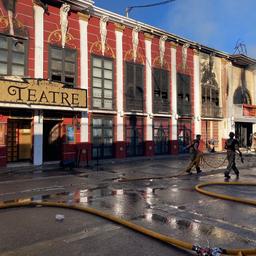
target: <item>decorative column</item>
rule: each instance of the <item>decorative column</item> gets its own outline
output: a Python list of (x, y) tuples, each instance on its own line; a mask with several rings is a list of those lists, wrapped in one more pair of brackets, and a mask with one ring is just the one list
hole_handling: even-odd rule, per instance
[(33, 143), (33, 164), (37, 166), (40, 165), (42, 165), (43, 161), (43, 112), (40, 110), (35, 110), (34, 114), (34, 118), (33, 122), (34, 126)]
[(228, 96), (227, 113), (227, 120), (226, 118), (227, 126), (227, 130), (225, 136), (227, 139), (230, 131), (236, 132), (235, 131), (235, 125), (233, 109), (233, 72), (233, 67), (231, 62), (228, 62), (227, 66), (228, 78), (229, 93)]
[(37, 78), (43, 78), (43, 74), (44, 54), (44, 9), (40, 6), (36, 4), (34, 4), (34, 10), (35, 30), (35, 46), (34, 73), (34, 77)]
[(177, 43), (171, 42), (171, 111), (172, 115), (171, 122), (171, 149), (170, 147), (171, 154), (178, 154), (178, 143), (177, 136), (178, 132), (177, 127), (178, 129), (178, 122), (177, 103), (177, 79), (176, 52)]
[[(86, 89), (88, 92), (88, 32), (87, 34), (88, 21), (90, 16), (86, 14), (80, 13), (78, 13), (79, 18), (80, 32), (80, 88), (82, 89)], [(83, 153), (81, 157), (84, 158), (91, 159), (91, 149), (89, 143), (88, 144), (89, 140), (88, 124), (89, 126), (88, 117), (88, 111), (82, 111), (81, 113), (80, 128), (80, 145), (83, 149), (82, 148), (82, 153)], [(82, 159), (83, 162), (86, 159)]]
[[(37, 78), (43, 78), (44, 53), (44, 9), (40, 6), (35, 3), (34, 4), (34, 17), (35, 25), (34, 23), (35, 31), (35, 49), (34, 72), (34, 77)], [(34, 131), (33, 132), (34, 137), (33, 138), (33, 164), (39, 166), (37, 165), (42, 165), (43, 161), (43, 114), (41, 110), (35, 110), (34, 112), (33, 127)]]
[(195, 134), (201, 134), (201, 111), (200, 106), (201, 108), (201, 102), (200, 78), (200, 63), (199, 52), (196, 50), (194, 50), (193, 63), (194, 61), (194, 116)]
[(224, 58), (222, 58), (220, 68), (221, 80), (219, 84), (220, 88), (220, 93), (219, 100), (222, 113), (223, 117), (223, 120), (219, 122), (219, 134), (218, 138), (219, 142), (218, 150), (223, 150), (224, 148), (225, 142), (227, 138), (228, 134), (228, 129), (227, 125), (228, 121), (228, 96), (230, 92), (229, 91), (229, 86), (228, 67), (228, 61)]
[(117, 134), (116, 149), (116, 158), (124, 158), (126, 150), (125, 151), (124, 130), (124, 120), (123, 103), (124, 99), (123, 94), (123, 40), (122, 42), (123, 35), (123, 31), (125, 28), (125, 26), (117, 23), (115, 24), (116, 46), (116, 99), (117, 108), (116, 129)]
[(151, 64), (152, 60), (151, 53), (151, 47), (153, 36), (153, 35), (146, 33), (144, 35), (145, 39), (145, 43), (146, 67), (146, 110), (147, 114), (146, 119), (146, 126), (145, 147), (145, 155), (148, 156), (153, 156), (154, 154), (153, 130), (153, 124), (152, 97), (152, 71)]

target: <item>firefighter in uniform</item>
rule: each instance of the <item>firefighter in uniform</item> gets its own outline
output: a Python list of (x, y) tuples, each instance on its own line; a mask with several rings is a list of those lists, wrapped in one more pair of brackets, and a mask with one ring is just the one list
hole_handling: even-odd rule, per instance
[(231, 170), (233, 170), (238, 178), (239, 178), (239, 170), (237, 169), (235, 159), (236, 161), (236, 151), (238, 152), (242, 162), (243, 164), (243, 159), (241, 151), (239, 149), (239, 144), (238, 140), (234, 138), (235, 136), (236, 135), (232, 132), (230, 132), (229, 135), (229, 139), (226, 140), (225, 144), (225, 148), (227, 151), (227, 156), (228, 164), (227, 169), (224, 174), (226, 179), (228, 179), (232, 177), (228, 174), (230, 174)]
[(186, 170), (187, 173), (191, 174), (191, 170), (195, 165), (196, 170), (198, 174), (202, 172), (202, 171), (199, 166), (202, 154), (202, 153), (199, 149), (200, 142), (201, 136), (202, 135), (198, 135), (200, 134), (196, 135), (196, 139), (186, 148), (189, 149), (190, 149), (191, 157), (191, 161), (189, 165)]

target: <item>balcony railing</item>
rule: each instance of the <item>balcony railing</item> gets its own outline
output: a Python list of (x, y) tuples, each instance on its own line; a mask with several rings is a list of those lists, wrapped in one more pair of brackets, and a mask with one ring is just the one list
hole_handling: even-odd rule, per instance
[(164, 100), (157, 98), (155, 100), (154, 98), (153, 105), (153, 109), (154, 113), (168, 113), (166, 114), (170, 113), (170, 102), (168, 100)]
[(177, 109), (178, 115), (181, 116), (191, 116), (191, 104), (187, 104), (183, 102), (178, 103), (180, 102), (178, 102)]
[(222, 109), (218, 106), (211, 104), (203, 104), (202, 107), (202, 116), (205, 117), (217, 118), (221, 118), (223, 117), (222, 114)]

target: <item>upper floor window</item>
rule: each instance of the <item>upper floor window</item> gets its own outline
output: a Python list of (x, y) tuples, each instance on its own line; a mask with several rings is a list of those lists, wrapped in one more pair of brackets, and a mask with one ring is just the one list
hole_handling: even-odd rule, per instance
[(219, 88), (212, 87), (208, 86), (202, 86), (202, 104), (205, 106), (209, 106), (207, 107), (214, 106), (219, 107)]
[(167, 70), (164, 70), (155, 68), (153, 71), (153, 80), (154, 100), (154, 113), (161, 112), (169, 112), (169, 97), (168, 92), (169, 78), (169, 74)]
[(202, 93), (201, 97), (202, 101), (202, 113), (201, 111), (202, 116), (207, 117), (221, 117), (222, 114), (221, 111), (219, 100), (219, 94), (220, 92), (218, 84), (217, 77), (214, 71), (214, 57), (209, 55), (208, 60), (207, 60), (202, 63), (201, 72), (201, 89)]
[(17, 38), (0, 35), (0, 75), (5, 75), (10, 76), (8, 75), (21, 76), (25, 76), (26, 72), (26, 52), (27, 44), (26, 40), (18, 39)]
[(72, 87), (74, 87), (76, 83), (77, 71), (77, 51), (73, 49), (62, 48), (57, 46), (50, 46), (49, 55), (49, 78), (53, 81), (61, 82)]
[(143, 91), (144, 83), (144, 68), (142, 65), (133, 63), (126, 63), (126, 110), (129, 111), (143, 111), (143, 101), (144, 89)]
[(251, 104), (251, 97), (248, 89), (244, 86), (240, 86), (235, 90), (233, 98), (233, 103), (236, 104)]
[(177, 76), (177, 106), (178, 114), (181, 115), (190, 115), (191, 113), (191, 101), (190, 82), (190, 76), (183, 74), (178, 73)]
[(113, 61), (109, 59), (102, 57), (94, 57), (96, 56), (92, 57), (92, 107), (98, 109), (113, 109)]

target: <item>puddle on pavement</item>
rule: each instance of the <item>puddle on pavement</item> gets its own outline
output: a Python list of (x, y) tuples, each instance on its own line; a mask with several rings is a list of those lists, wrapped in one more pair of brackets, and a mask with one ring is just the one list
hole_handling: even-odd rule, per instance
[(149, 166), (152, 168), (159, 168), (157, 169), (165, 168), (169, 168), (169, 166), (168, 165), (158, 164), (153, 164)]
[(16, 203), (29, 202), (36, 202), (51, 201), (70, 204), (75, 203), (91, 203), (94, 199), (106, 197), (111, 196), (109, 197), (118, 198), (118, 202), (122, 202), (122, 204), (127, 204), (131, 205), (140, 202), (141, 198), (138, 193), (130, 191), (126, 191), (122, 189), (110, 189), (106, 187), (97, 187), (88, 189), (78, 190), (71, 192), (66, 191), (52, 194), (37, 195), (27, 198), (22, 198), (11, 200), (4, 201), (0, 201), (0, 205)]
[(247, 239), (242, 237), (237, 234), (227, 230), (215, 226), (202, 224), (200, 220), (193, 220), (181, 219), (177, 217), (171, 216), (166, 217), (159, 214), (152, 213), (152, 211), (148, 210), (145, 215), (132, 219), (138, 223), (142, 220), (143, 222), (146, 221), (146, 226), (151, 225), (155, 231), (156, 228), (158, 232), (169, 235), (178, 239), (196, 244), (200, 244), (202, 246), (219, 246), (229, 248), (246, 247), (244, 248), (255, 247), (256, 241)]
[(208, 192), (209, 191), (226, 195), (244, 198), (252, 200), (255, 200), (256, 196), (255, 190), (255, 186), (245, 186), (237, 184), (238, 185), (227, 186), (221, 185), (217, 185), (209, 186), (205, 188)]
[[(143, 222), (145, 226), (149, 226), (154, 230), (188, 242), (195, 243), (206, 246), (210, 243), (211, 246), (233, 246), (233, 248), (240, 246), (245, 247), (255, 247), (255, 241), (251, 241), (244, 238), (235, 233), (223, 229), (216, 226), (202, 224), (200, 220), (191, 220), (178, 218), (177, 216), (164, 216), (160, 214), (153, 213), (151, 209), (142, 204), (144, 203), (151, 205), (154, 198), (155, 191), (163, 188), (153, 188), (149, 187), (138, 192), (128, 191), (121, 189), (109, 189), (105, 187), (98, 187), (98, 188), (79, 190), (72, 192), (63, 192), (47, 195), (38, 195), (28, 198), (9, 200), (4, 202), (0, 202), (0, 205), (10, 203), (17, 203), (50, 201), (66, 203), (68, 204), (81, 203), (97, 206), (101, 209), (104, 209), (115, 215), (127, 217), (132, 210), (135, 216), (140, 216), (132, 218), (132, 221), (137, 222)], [(99, 195), (111, 196), (110, 200), (105, 200)], [(180, 209), (185, 210), (186, 206), (179, 206)], [(141, 199), (141, 192), (144, 196), (145, 201)], [(97, 197), (101, 199), (98, 201), (93, 200)]]

